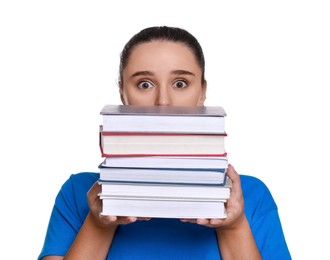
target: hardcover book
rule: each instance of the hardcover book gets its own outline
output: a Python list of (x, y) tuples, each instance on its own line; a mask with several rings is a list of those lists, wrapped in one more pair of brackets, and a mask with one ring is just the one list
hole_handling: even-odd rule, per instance
[(228, 168), (228, 161), (227, 156), (132, 156), (128, 157), (124, 156), (115, 156), (111, 157), (105, 157), (103, 162), (101, 163), (102, 167), (112, 167), (139, 168), (173, 168), (178, 169), (182, 168), (189, 169), (224, 169)]
[(152, 217), (150, 218), (225, 218), (227, 215), (224, 203), (224, 201), (203, 201), (181, 200), (148, 199), (139, 199), (110, 197), (108, 198), (102, 198), (103, 204), (102, 215), (123, 216)]
[(231, 180), (227, 178), (224, 185), (217, 185), (195, 184), (175, 184), (153, 183), (141, 183), (125, 182), (105, 181), (99, 180), (101, 187), (101, 196), (124, 197), (155, 198), (169, 199), (173, 199), (177, 198), (179, 199), (220, 200), (225, 200), (229, 198), (230, 194), (231, 184), (232, 186)]
[(110, 132), (100, 131), (100, 141), (101, 151), (104, 157), (114, 155), (128, 156), (139, 155), (215, 155), (221, 156), (225, 154), (224, 142), (226, 135), (224, 134), (184, 134), (142, 133)]
[(186, 133), (225, 133), (224, 126), (226, 113), (222, 107), (216, 106), (203, 106), (199, 107), (193, 106), (141, 106), (115, 105), (105, 105), (100, 113), (103, 118), (103, 130), (110, 132), (153, 132)]
[(100, 180), (105, 181), (121, 182), (142, 183), (164, 183), (171, 184), (199, 184), (220, 185), (224, 185), (225, 181), (226, 173), (226, 169), (211, 169), (203, 168), (205, 169), (182, 168), (171, 168), (170, 169), (171, 165), (169, 165), (165, 168), (141, 168), (105, 167), (101, 165), (99, 166), (100, 176)]

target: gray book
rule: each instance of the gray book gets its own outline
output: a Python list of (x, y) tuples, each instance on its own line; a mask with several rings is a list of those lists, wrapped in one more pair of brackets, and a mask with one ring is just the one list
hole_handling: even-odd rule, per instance
[(105, 105), (100, 112), (103, 118), (103, 132), (148, 132), (187, 133), (224, 134), (225, 130), (224, 126), (226, 114), (225, 110), (219, 106), (138, 106), (116, 105)]

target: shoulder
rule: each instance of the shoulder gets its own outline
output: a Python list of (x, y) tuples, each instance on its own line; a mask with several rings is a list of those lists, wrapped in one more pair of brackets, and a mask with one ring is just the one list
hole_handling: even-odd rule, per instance
[(99, 173), (87, 172), (82, 172), (80, 173), (72, 174), (66, 181), (62, 186), (56, 198), (56, 208), (62, 212), (78, 212), (80, 216), (84, 219), (87, 214), (89, 210), (87, 199), (87, 193), (91, 187), (99, 178)]
[(264, 182), (256, 177), (247, 175), (240, 175), (241, 183), (243, 191), (244, 192), (252, 192), (252, 191), (257, 189), (259, 191), (269, 191), (268, 188)]
[(263, 181), (255, 177), (246, 175), (240, 175), (243, 194), (246, 214), (264, 214), (273, 210), (277, 210), (277, 206), (273, 197), (269, 189)]
[(88, 194), (87, 193), (91, 187), (99, 178), (99, 173), (89, 172), (79, 172), (81, 173), (72, 174), (65, 182), (62, 186), (58, 197), (62, 197), (74, 200), (74, 199), (78, 200), (85, 199), (86, 196), (81, 196), (86, 194)]
[(66, 189), (79, 189), (88, 190), (99, 178), (99, 173), (91, 172), (79, 172), (81, 173), (72, 174), (63, 185), (61, 190)]

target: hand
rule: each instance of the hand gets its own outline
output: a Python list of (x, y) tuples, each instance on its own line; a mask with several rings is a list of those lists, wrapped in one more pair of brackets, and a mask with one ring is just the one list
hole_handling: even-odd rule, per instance
[(105, 228), (116, 227), (120, 224), (127, 224), (132, 223), (138, 220), (150, 220), (150, 218), (141, 218), (129, 216), (121, 216), (123, 217), (115, 216), (109, 216), (101, 215), (102, 207), (102, 202), (98, 195), (101, 191), (101, 187), (99, 183), (95, 182), (88, 192), (87, 195), (88, 202), (90, 210), (90, 214), (89, 214), (92, 218), (95, 225), (101, 228)]
[(235, 170), (232, 165), (228, 165), (227, 176), (232, 180), (231, 196), (226, 203), (227, 218), (221, 219), (181, 219), (181, 221), (186, 222), (195, 223), (206, 226), (211, 227), (224, 229), (225, 228), (233, 228), (237, 225), (239, 225), (244, 218), (244, 202), (241, 185), (240, 178), (238, 174)]

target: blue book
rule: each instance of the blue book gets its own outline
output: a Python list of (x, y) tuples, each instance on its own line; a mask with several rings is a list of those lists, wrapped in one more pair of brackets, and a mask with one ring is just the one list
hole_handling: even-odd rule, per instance
[(227, 168), (198, 168), (168, 168), (171, 166), (169, 165), (165, 168), (145, 168), (123, 167), (106, 167), (101, 164), (99, 166), (100, 176), (100, 180), (104, 181), (119, 182), (144, 183), (152, 183), (175, 184), (183, 184), (206, 185), (212, 185), (221, 186), (225, 185), (226, 176), (226, 172)]

